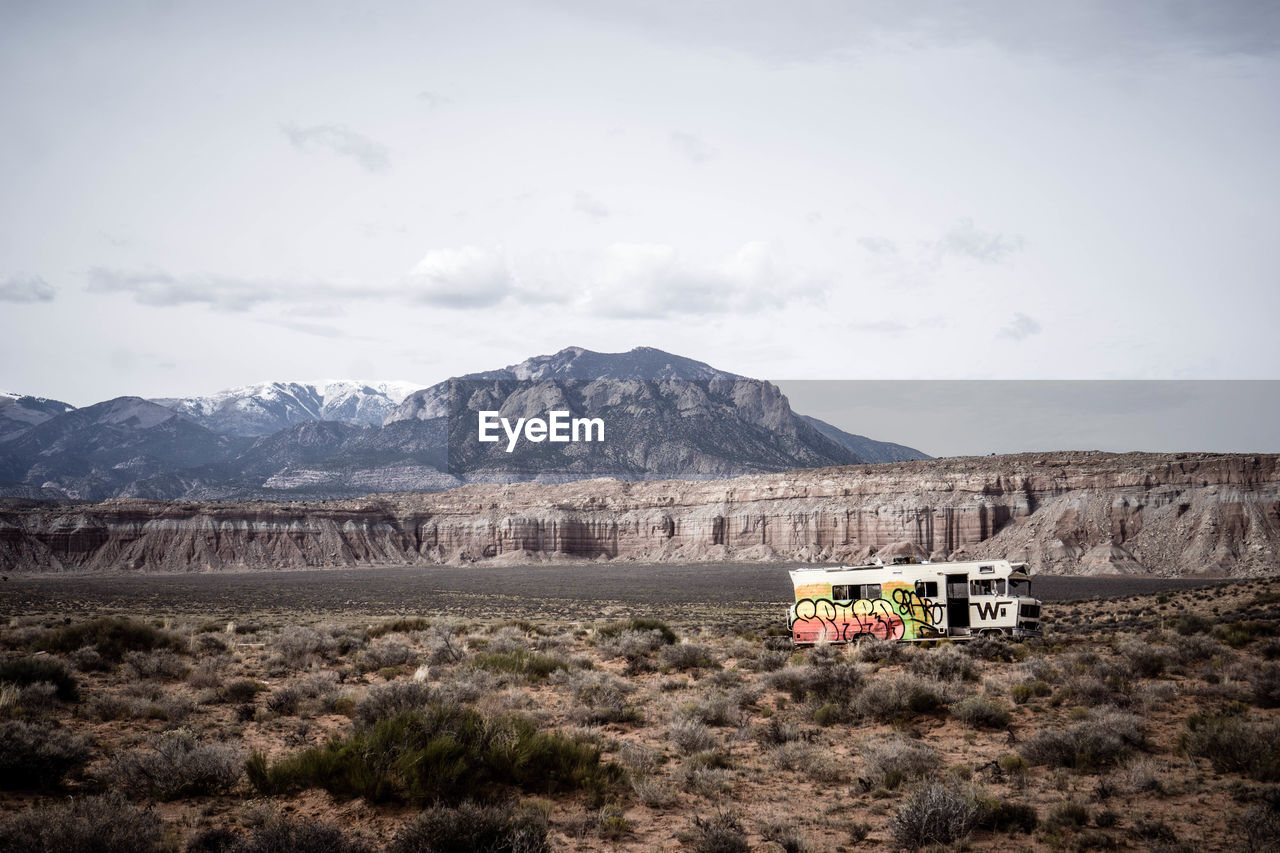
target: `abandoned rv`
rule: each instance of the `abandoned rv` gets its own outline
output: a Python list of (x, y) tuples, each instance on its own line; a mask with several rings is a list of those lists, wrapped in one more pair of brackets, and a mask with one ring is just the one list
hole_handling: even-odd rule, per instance
[(796, 598), (788, 613), (793, 642), (799, 646), (823, 642), (850, 642), (869, 637), (909, 641), (921, 641), (948, 638), (965, 640), (980, 636), (1036, 637), (1040, 635), (1040, 601), (1030, 597), (1031, 573), (1026, 564), (1000, 560), (945, 563), (918, 562), (913, 558), (897, 558), (893, 563), (790, 570)]

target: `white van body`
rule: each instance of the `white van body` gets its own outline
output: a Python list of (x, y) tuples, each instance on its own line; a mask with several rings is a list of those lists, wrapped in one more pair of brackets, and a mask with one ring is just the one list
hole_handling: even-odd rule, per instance
[(980, 636), (1040, 637), (1040, 601), (1030, 597), (1032, 573), (1026, 563), (1013, 563), (1005, 559), (933, 563), (900, 557), (891, 564), (809, 568), (790, 570), (796, 597), (788, 612), (793, 642), (801, 646), (821, 642), (848, 642), (869, 636), (906, 641), (922, 641), (946, 638), (965, 640)]

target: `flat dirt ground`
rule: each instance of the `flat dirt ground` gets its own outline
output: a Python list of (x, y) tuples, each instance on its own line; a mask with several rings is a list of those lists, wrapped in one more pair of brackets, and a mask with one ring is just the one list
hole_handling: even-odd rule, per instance
[[(150, 614), (200, 614), (233, 616), (246, 611), (289, 613), (395, 615), (443, 613), (489, 618), (588, 618), (615, 607), (631, 614), (688, 620), (703, 609), (723, 616), (726, 611), (785, 619), (785, 608), (793, 598), (787, 565), (716, 563), (688, 565), (616, 563), (575, 563), (565, 565), (392, 567), (303, 571), (215, 573), (175, 575), (120, 574), (106, 575), (13, 575), (0, 586), (0, 615), (20, 615), (33, 612), (68, 615), (114, 611)], [(1046, 602), (1098, 597), (1107, 599), (1211, 586), (1215, 580), (1170, 580), (1157, 578), (1040, 576), (1033, 582), (1032, 593)]]
[(0, 585), (0, 850), (74, 849), (81, 835), (120, 850), (190, 851), (665, 850), (1280, 850), (1280, 580), (1222, 582), (1041, 577), (1032, 592), (1045, 602), (1046, 638), (1024, 643), (791, 647), (784, 615), (791, 591), (784, 566), (656, 566), (595, 565), (352, 570), (171, 576), (11, 577)]

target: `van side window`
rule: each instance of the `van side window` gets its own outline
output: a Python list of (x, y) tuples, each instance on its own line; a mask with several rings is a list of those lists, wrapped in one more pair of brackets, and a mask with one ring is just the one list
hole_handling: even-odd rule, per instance
[(930, 598), (936, 598), (938, 594), (938, 583), (935, 581), (926, 581), (924, 584), (924, 596)]
[(861, 585), (853, 584), (851, 585), (832, 585), (832, 599), (838, 601), (850, 601), (862, 599), (878, 599), (881, 595), (881, 584), (871, 584)]

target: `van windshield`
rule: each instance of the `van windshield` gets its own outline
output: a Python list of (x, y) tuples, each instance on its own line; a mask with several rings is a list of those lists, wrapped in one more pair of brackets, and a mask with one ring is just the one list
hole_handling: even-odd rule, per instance
[(1017, 578), (1011, 577), (1008, 579), (1009, 593), (1012, 596), (1030, 596), (1031, 588), (1031, 581), (1027, 578)]

